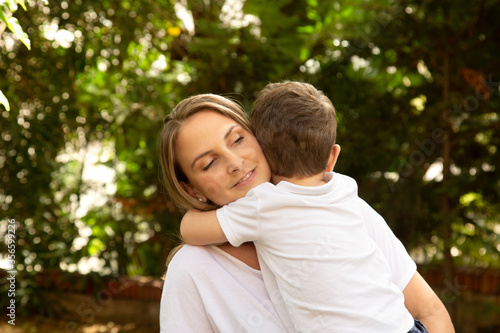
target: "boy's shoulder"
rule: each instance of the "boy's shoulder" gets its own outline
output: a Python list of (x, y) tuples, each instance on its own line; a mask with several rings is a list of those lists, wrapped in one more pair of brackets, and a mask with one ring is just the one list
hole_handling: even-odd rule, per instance
[(266, 182), (261, 184), (260, 184), (253, 188), (248, 191), (245, 197), (258, 196), (265, 193), (272, 192), (276, 190), (276, 186), (270, 182)]
[(347, 175), (335, 172), (330, 172), (325, 175), (325, 181), (342, 182), (352, 184), (356, 186), (357, 186), (357, 183), (355, 179)]

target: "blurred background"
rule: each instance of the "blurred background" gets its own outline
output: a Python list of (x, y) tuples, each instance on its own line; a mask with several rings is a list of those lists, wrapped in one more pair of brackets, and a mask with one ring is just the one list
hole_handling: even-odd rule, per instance
[[(233, 98), (249, 110), (258, 91), (271, 81), (294, 80), (307, 81), (323, 91), (337, 108), (339, 125), (338, 141), (343, 151), (335, 169), (357, 179), (360, 196), (370, 203), (385, 219), (419, 265), (419, 269), (449, 308), (458, 332), (500, 332), (500, 118), (500, 0), (389, 0), (385, 1), (259, 0), (75, 0), (71, 1), (9, 0), (0, 2), (0, 252), (1, 332), (149, 332), (158, 330), (158, 305), (165, 260), (170, 249), (176, 245), (180, 215), (164, 195), (158, 161), (157, 140), (163, 117), (181, 100), (194, 94), (211, 92)], [(16, 299), (15, 326), (8, 324), (10, 299)], [(15, 296), (10, 296), (10, 272), (15, 272)]]

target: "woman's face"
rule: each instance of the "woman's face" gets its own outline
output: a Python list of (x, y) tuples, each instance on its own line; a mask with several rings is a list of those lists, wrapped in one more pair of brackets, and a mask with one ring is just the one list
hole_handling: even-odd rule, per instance
[(185, 186), (190, 195), (204, 201), (208, 199), (214, 203), (222, 206), (246, 195), (249, 190), (258, 185), (270, 180), (271, 174), (269, 166), (256, 139), (252, 134), (245, 130), (235, 121), (219, 113), (212, 111), (200, 111), (189, 118), (184, 122), (179, 131), (175, 148), (175, 153), (179, 164), (189, 181)]

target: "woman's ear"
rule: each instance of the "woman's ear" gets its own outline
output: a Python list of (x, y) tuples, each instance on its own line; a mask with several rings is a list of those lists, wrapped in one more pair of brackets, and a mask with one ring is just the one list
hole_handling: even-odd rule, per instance
[(207, 202), (207, 198), (204, 196), (197, 190), (190, 185), (190, 184), (180, 181), (180, 183), (184, 190), (191, 196), (197, 200), (204, 202)]
[(326, 171), (329, 172), (333, 171), (333, 169), (336, 163), (341, 150), (341, 147), (337, 144), (335, 144), (332, 148), (329, 158)]

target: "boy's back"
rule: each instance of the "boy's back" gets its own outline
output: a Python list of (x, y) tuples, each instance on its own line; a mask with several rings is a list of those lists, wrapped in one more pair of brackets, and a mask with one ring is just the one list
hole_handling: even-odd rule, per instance
[(363, 331), (378, 332), (407, 332), (413, 325), (413, 319), (406, 309), (402, 293), (391, 281), (390, 269), (380, 250), (368, 235), (360, 209), (356, 183), (352, 178), (331, 172), (332, 179), (322, 186), (306, 187), (282, 181), (275, 186), (269, 183), (261, 185), (249, 192), (247, 196), (217, 211), (217, 218), (230, 243), (235, 246), (250, 240), (254, 241), (261, 259), (267, 267), (274, 278), (297, 330), (303, 332), (322, 331), (357, 332)]

